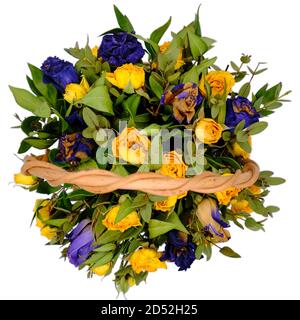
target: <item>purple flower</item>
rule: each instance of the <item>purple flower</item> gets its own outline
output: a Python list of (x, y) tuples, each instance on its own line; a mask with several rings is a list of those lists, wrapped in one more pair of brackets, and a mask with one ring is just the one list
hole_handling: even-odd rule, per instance
[(123, 32), (118, 33), (110, 34), (104, 36), (101, 44), (98, 51), (98, 56), (103, 58), (106, 61), (112, 66), (117, 67), (127, 63), (132, 63), (134, 64), (141, 60), (145, 53), (143, 47), (133, 35)]
[(67, 253), (68, 258), (70, 263), (77, 267), (83, 263), (87, 258), (91, 251), (95, 248), (93, 247), (94, 237), (92, 230), (92, 225), (90, 219), (84, 219), (79, 223), (67, 237), (71, 243)]
[(90, 157), (93, 153), (94, 145), (93, 140), (85, 138), (79, 133), (73, 133), (71, 134), (64, 134), (59, 140), (59, 152), (56, 157), (57, 161), (68, 163), (72, 165), (77, 165), (81, 160), (85, 160)]
[(188, 123), (190, 123), (195, 113), (195, 108), (204, 100), (200, 92), (197, 84), (190, 82), (185, 84), (180, 84), (176, 86), (172, 89), (165, 92), (161, 99), (161, 105), (169, 105), (173, 106), (173, 114), (175, 118), (179, 123), (183, 123), (184, 119)]
[(67, 85), (71, 83), (79, 83), (80, 79), (78, 74), (75, 69), (72, 63), (62, 60), (56, 57), (48, 57), (43, 63), (41, 69), (44, 75), (43, 79), (44, 83), (51, 83), (62, 93), (64, 92)]
[(245, 120), (245, 128), (249, 127), (250, 125), (259, 121), (260, 115), (255, 109), (252, 105), (252, 103), (246, 98), (238, 96), (237, 98), (227, 100), (226, 116), (226, 120), (225, 123), (228, 127), (232, 128), (234, 127), (243, 120)]
[(196, 245), (193, 243), (188, 241), (188, 239), (184, 240), (180, 238), (178, 231), (174, 230), (168, 233), (168, 241), (165, 247), (165, 251), (160, 259), (162, 262), (167, 260), (173, 262), (179, 267), (179, 271), (186, 271), (196, 259), (195, 254)]
[(67, 115), (66, 120), (67, 122), (74, 131), (83, 131), (87, 126), (82, 117), (80, 116), (78, 111), (77, 110), (73, 112), (68, 116)]

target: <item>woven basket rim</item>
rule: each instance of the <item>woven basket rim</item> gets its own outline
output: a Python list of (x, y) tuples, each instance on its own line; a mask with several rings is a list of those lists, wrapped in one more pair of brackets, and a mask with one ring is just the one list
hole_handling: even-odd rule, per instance
[(260, 170), (258, 165), (253, 160), (248, 160), (245, 164), (242, 170), (237, 170), (234, 174), (227, 176), (222, 176), (216, 173), (205, 171), (195, 176), (187, 178), (174, 178), (156, 173), (152, 172), (140, 173), (134, 173), (127, 176), (120, 176), (110, 171), (99, 169), (84, 170), (76, 172), (70, 172), (51, 163), (37, 159), (35, 156), (28, 156), (24, 158), (24, 163), (21, 170), (23, 174), (35, 176), (43, 179), (53, 186), (58, 186), (64, 184), (70, 184), (75, 185), (81, 189), (97, 194), (102, 194), (112, 192), (119, 189), (126, 190), (133, 190), (142, 191), (154, 195), (169, 196), (178, 195), (190, 191), (207, 194), (223, 191), (232, 187), (243, 189), (252, 186), (258, 179)]

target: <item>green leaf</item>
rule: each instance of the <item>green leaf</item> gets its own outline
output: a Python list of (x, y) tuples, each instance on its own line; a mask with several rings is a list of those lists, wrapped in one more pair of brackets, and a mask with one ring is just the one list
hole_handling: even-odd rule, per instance
[(268, 184), (271, 185), (275, 186), (278, 185), (284, 184), (286, 181), (285, 179), (278, 177), (270, 177), (265, 179)]
[(236, 138), (238, 142), (247, 142), (249, 138), (249, 134), (248, 133), (243, 131), (239, 131), (237, 134), (237, 137)]
[(161, 39), (169, 27), (171, 23), (172, 19), (172, 17), (170, 17), (168, 21), (163, 25), (152, 32), (150, 36), (150, 40), (151, 40), (158, 44)]
[(198, 245), (195, 251), (195, 255), (197, 260), (200, 260), (201, 259), (204, 247), (204, 244), (199, 244), (201, 245)]
[(97, 86), (89, 91), (81, 100), (77, 101), (78, 104), (83, 104), (92, 108), (96, 110), (110, 115), (114, 115), (112, 102), (107, 88), (106, 86)]
[(116, 245), (112, 243), (108, 243), (93, 250), (95, 252), (107, 252), (114, 251), (116, 249)]
[(268, 214), (268, 212), (261, 201), (258, 199), (250, 197), (248, 197), (247, 200), (249, 203), (250, 208), (255, 212), (264, 216), (267, 216)]
[(37, 149), (46, 149), (53, 145), (55, 141), (56, 140), (46, 140), (38, 138), (32, 137), (34, 138), (26, 138), (22, 141), (29, 145)]
[(96, 129), (99, 128), (99, 121), (97, 116), (90, 108), (86, 107), (84, 108), (82, 113), (83, 119), (87, 126), (92, 129)]
[(124, 101), (124, 106), (125, 108), (129, 113), (133, 121), (135, 120), (135, 115), (136, 117), (137, 110), (140, 104), (141, 98), (142, 97), (136, 94), (132, 94), (128, 99)]
[(191, 82), (196, 83), (200, 82), (199, 81), (199, 77), (198, 66), (193, 66), (190, 70), (183, 74), (182, 81), (180, 82), (185, 83)]
[(233, 70), (237, 72), (239, 71), (239, 67), (232, 61), (230, 63)]
[(123, 15), (116, 5), (114, 5), (114, 9), (117, 20), (119, 25), (122, 30), (126, 32), (131, 33), (135, 30), (134, 29), (130, 21), (126, 15)]
[(45, 97), (52, 106), (56, 106), (57, 91), (55, 87), (51, 84), (45, 84), (43, 80), (43, 72), (38, 68), (31, 64), (28, 64), (32, 76), (32, 80), (36, 89)]
[(198, 60), (198, 58), (202, 55), (208, 50), (208, 47), (204, 40), (199, 36), (191, 32), (188, 32), (188, 36), (191, 52), (194, 59), (194, 60)]
[(181, 231), (187, 234), (189, 234), (188, 230), (185, 227), (180, 220), (176, 212), (172, 212), (167, 219), (166, 222), (174, 224), (173, 225), (175, 230)]
[(267, 213), (275, 213), (280, 211), (280, 208), (276, 206), (269, 206), (267, 208), (266, 206), (266, 210), (269, 212)]
[(94, 169), (98, 169), (98, 167), (97, 162), (93, 159), (89, 159), (88, 161), (82, 162), (77, 168), (76, 166), (76, 171), (80, 171)]
[(252, 149), (252, 148), (248, 141), (244, 142), (238, 142), (239, 146), (245, 151), (248, 153), (251, 153)]
[(263, 225), (260, 223), (254, 220), (254, 219), (250, 217), (251, 218), (247, 218), (245, 222), (245, 226), (249, 229), (253, 231), (258, 231), (263, 230)]
[(224, 247), (220, 249), (220, 253), (221, 253), (226, 256), (232, 258), (241, 258), (241, 256), (230, 248), (231, 247)]
[(282, 83), (278, 83), (278, 84), (272, 87), (265, 92), (263, 102), (265, 104), (267, 103), (278, 99), (281, 91), (282, 89)]
[(41, 194), (49, 194), (47, 195), (57, 192), (60, 188), (60, 186), (56, 187), (52, 187), (47, 181), (40, 181), (36, 191)]
[(113, 165), (112, 170), (111, 168), (111, 172), (112, 172), (121, 176), (128, 176), (129, 173), (128, 172), (124, 166), (122, 165)]
[(234, 131), (235, 135), (236, 134), (244, 129), (246, 121), (245, 123), (245, 120), (243, 120), (240, 122), (239, 123), (236, 127)]
[(271, 171), (261, 171), (260, 174), (259, 178), (266, 178), (271, 177), (274, 173)]
[(143, 220), (147, 223), (151, 220), (152, 212), (152, 205), (149, 201), (146, 205), (140, 208), (140, 214)]
[(115, 219), (114, 223), (118, 223), (131, 213), (134, 209), (131, 205), (132, 205), (132, 201), (130, 199), (126, 199), (121, 205), (117, 215)]
[(10, 89), (13, 94), (14, 97), (17, 104), (23, 108), (31, 112), (37, 116), (39, 117), (46, 118), (50, 116), (51, 114), (51, 110), (49, 105), (45, 99), (45, 98), (41, 97), (37, 97), (28, 91), (27, 90), (9, 86)]
[(72, 192), (68, 194), (67, 198), (72, 201), (75, 201), (84, 200), (88, 197), (91, 197), (96, 195), (94, 194), (89, 192), (82, 189), (77, 190), (73, 191)]
[(96, 267), (104, 265), (108, 263), (113, 259), (114, 254), (113, 252), (109, 252), (105, 254), (102, 258), (98, 259), (97, 260), (93, 266), (93, 268), (97, 268)]
[(153, 91), (157, 98), (161, 99), (163, 92), (163, 87), (161, 85), (151, 73), (151, 76), (149, 78), (149, 82), (151, 90)]
[(261, 133), (263, 131), (268, 127), (268, 123), (266, 122), (260, 121), (262, 122), (258, 122), (253, 124), (248, 127), (248, 129), (247, 129), (250, 135), (255, 135)]
[(27, 143), (25, 143), (27, 142), (23, 140), (20, 144), (18, 151), (18, 154), (22, 154), (28, 151), (31, 147), (31, 145)]
[(51, 219), (46, 221), (45, 224), (48, 225), (56, 227), (61, 228), (65, 222), (68, 222), (68, 219), (66, 218), (62, 218), (64, 219)]
[(148, 194), (141, 193), (137, 195), (132, 202), (131, 207), (134, 208), (140, 208), (144, 206), (148, 203), (149, 199), (147, 195)]
[(244, 97), (248, 98), (247, 97), (249, 96), (251, 88), (251, 84), (249, 83), (245, 83), (240, 89), (238, 95)]
[(149, 199), (153, 202), (157, 202), (166, 200), (168, 197), (166, 196), (150, 195), (149, 193), (148, 197), (149, 195)]
[(171, 223), (166, 222), (154, 219), (151, 219), (149, 222), (149, 235), (150, 239), (151, 239), (155, 238), (172, 230), (175, 229), (173, 224)]
[(97, 241), (97, 244), (101, 244), (103, 245), (112, 242), (114, 242), (120, 237), (121, 233), (122, 232), (118, 231), (107, 230), (101, 235)]
[(195, 15), (195, 19), (193, 24), (194, 26), (196, 36), (197, 35), (201, 37), (202, 34), (201, 29), (200, 21), (199, 12), (201, 4), (200, 6), (199, 4), (197, 11)]

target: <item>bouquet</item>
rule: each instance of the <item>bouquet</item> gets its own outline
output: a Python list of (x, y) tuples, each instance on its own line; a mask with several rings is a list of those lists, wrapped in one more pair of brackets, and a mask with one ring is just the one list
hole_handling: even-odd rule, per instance
[[(77, 42), (74, 48), (64, 49), (76, 60), (74, 64), (56, 57), (48, 57), (39, 68), (29, 63), (31, 76), (26, 78), (31, 91), (14, 87), (10, 87), (17, 104), (32, 114), (23, 119), (16, 115), (20, 122), (18, 126), (26, 136), (21, 142), (18, 153), (26, 154), (21, 172), (15, 175), (15, 183), (28, 190), (43, 194), (44, 198), (36, 201), (33, 218), (42, 235), (49, 240), (48, 244), (61, 246), (63, 257), (76, 267), (87, 270), (88, 277), (114, 275), (115, 286), (119, 292), (127, 293), (129, 288), (146, 280), (148, 274), (175, 264), (179, 271), (187, 271), (198, 260), (211, 258), (213, 246), (221, 253), (232, 258), (240, 258), (239, 254), (225, 244), (231, 239), (230, 227), (247, 228), (254, 231), (264, 230), (264, 223), (280, 208), (264, 204), (270, 186), (283, 183), (284, 179), (273, 176), (272, 171), (260, 171), (258, 165), (250, 159), (253, 137), (267, 128), (267, 122), (262, 120), (281, 106), (289, 92), (282, 93), (282, 83), (269, 87), (268, 83), (255, 92), (251, 90), (253, 78), (267, 70), (261, 62), (253, 69), (250, 55), (242, 55), (238, 63), (232, 62), (225, 68), (217, 66), (217, 57), (206, 57), (216, 41), (202, 35), (198, 9), (194, 21), (169, 37), (170, 41), (162, 43), (162, 38), (171, 24), (171, 18), (147, 38), (136, 33), (129, 19), (114, 7), (119, 27), (102, 34), (100, 46), (90, 47), (88, 42), (82, 49)], [(30, 153), (32, 148), (44, 151)]]

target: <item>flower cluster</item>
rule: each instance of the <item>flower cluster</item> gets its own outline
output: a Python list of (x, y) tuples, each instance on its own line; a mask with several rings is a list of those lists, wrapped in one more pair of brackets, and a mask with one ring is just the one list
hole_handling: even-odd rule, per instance
[[(33, 148), (45, 151), (36, 159), (51, 163), (78, 176), (85, 170), (101, 169), (111, 175), (120, 175), (129, 178), (132, 173), (150, 173), (153, 177), (159, 174), (170, 180), (188, 178), (206, 171), (217, 173), (228, 180), (249, 161), (252, 149), (252, 137), (266, 129), (267, 125), (263, 118), (270, 115), (285, 101), (281, 83), (271, 87), (265, 85), (256, 92), (252, 90), (252, 79), (266, 70), (260, 62), (256, 68), (249, 67), (251, 56), (242, 55), (239, 63), (232, 62), (225, 70), (218, 66), (216, 57), (206, 57), (215, 40), (202, 36), (198, 19), (170, 37), (166, 43), (160, 42), (172, 20), (154, 31), (149, 39), (137, 35), (128, 18), (115, 7), (119, 28), (104, 34), (99, 45), (65, 49), (75, 60), (74, 64), (56, 57), (49, 57), (38, 67), (29, 64), (31, 76), (26, 78), (32, 91), (10, 87), (17, 103), (32, 114), (21, 121), (20, 127), (26, 136), (22, 141), (18, 153), (23, 154)], [(48, 195), (47, 199), (37, 200), (34, 210), (34, 217), (42, 235), (48, 239), (50, 244), (63, 246), (62, 256), (76, 267), (87, 269), (89, 276), (104, 276), (114, 272), (116, 288), (124, 293), (147, 278), (148, 274), (173, 264), (181, 271), (186, 271), (204, 256), (209, 260), (214, 246), (223, 254), (230, 257), (241, 257), (228, 246), (219, 247), (231, 238), (230, 229), (233, 225), (255, 231), (264, 230), (264, 221), (278, 211), (278, 207), (265, 205), (265, 198), (271, 185), (281, 184), (285, 180), (275, 177), (271, 171), (262, 171), (254, 185), (244, 188), (229, 187), (214, 193), (205, 194), (184, 190), (168, 196), (158, 196), (139, 191), (139, 182), (134, 190), (119, 190), (104, 194), (94, 194), (71, 184), (61, 184), (21, 173), (15, 174), (15, 183), (31, 191)], [(239, 83), (250, 77), (243, 85)]]

